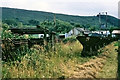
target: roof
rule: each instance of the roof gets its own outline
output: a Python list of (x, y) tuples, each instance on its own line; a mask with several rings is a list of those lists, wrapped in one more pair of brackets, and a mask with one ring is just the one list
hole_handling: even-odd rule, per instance
[(41, 27), (28, 27), (26, 28), (12, 28), (8, 29), (12, 31), (10, 32), (21, 34), (42, 34), (47, 33), (50, 34), (48, 33), (55, 34), (55, 32), (51, 31), (50, 31), (47, 29), (45, 29)]
[(106, 30), (100, 30), (98, 31), (92, 31), (92, 33), (96, 33), (103, 34), (110, 34), (109, 30), (105, 31)]
[(77, 29), (79, 31), (85, 32), (83, 31), (90, 31), (88, 29), (80, 28), (74, 28)]
[(120, 34), (120, 30), (113, 30), (112, 34)]
[(74, 28), (77, 29), (79, 31), (84, 31), (84, 28)]
[(59, 36), (64, 36), (66, 34), (59, 34)]
[[(106, 32), (106, 30), (98, 30), (96, 31), (91, 31), (94, 32)], [(109, 31), (108, 29), (107, 31)]]
[(88, 35), (91, 36), (95, 36), (97, 37), (102, 36), (100, 34), (96, 33), (92, 33)]
[(80, 28), (76, 28), (78, 31), (83, 32), (85, 33), (83, 34), (87, 34), (91, 33), (88, 29)]

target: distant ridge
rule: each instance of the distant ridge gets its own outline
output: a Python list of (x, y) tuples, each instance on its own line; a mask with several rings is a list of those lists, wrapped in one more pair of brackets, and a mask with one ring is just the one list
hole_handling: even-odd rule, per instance
[[(27, 21), (34, 19), (32, 20), (37, 20), (41, 22), (45, 20), (46, 20), (52, 21), (53, 19), (54, 13), (41, 11), (30, 10), (20, 9), (12, 8), (2, 7), (2, 18), (3, 20), (8, 19), (17, 19), (22, 22), (25, 23), (29, 22)], [(79, 23), (81, 25), (89, 25), (98, 27), (99, 21), (98, 16), (97, 18), (97, 13), (96, 16), (80, 16), (72, 15), (60, 14), (56, 13), (56, 19), (62, 20), (67, 22), (74, 23)], [(118, 21), (119, 19), (115, 17), (108, 15), (108, 21), (107, 19), (108, 23), (108, 27), (113, 26), (118, 26)], [(105, 16), (103, 16), (105, 15), (101, 16), (102, 20), (102, 22), (105, 22)]]

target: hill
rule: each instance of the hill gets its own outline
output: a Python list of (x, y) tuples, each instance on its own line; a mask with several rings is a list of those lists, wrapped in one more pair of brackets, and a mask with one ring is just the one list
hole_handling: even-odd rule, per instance
[[(28, 21), (32, 20), (36, 20), (40, 22), (42, 22), (46, 20), (53, 21), (54, 13), (39, 11), (28, 10), (20, 9), (12, 8), (8, 8), (2, 7), (2, 19), (3, 21), (7, 19), (12, 19), (17, 20), (23, 23), (24, 24), (28, 24)], [(88, 27), (92, 26), (99, 27), (99, 19), (97, 15), (95, 16), (76, 16), (72, 15), (60, 14), (56, 14), (56, 19), (57, 19), (68, 22), (72, 24), (77, 23), (81, 25), (84, 25)], [(118, 26), (118, 19), (112, 16), (108, 15), (107, 20), (108, 18), (108, 27), (114, 26)], [(101, 18), (102, 22), (105, 23), (105, 15), (102, 15)]]

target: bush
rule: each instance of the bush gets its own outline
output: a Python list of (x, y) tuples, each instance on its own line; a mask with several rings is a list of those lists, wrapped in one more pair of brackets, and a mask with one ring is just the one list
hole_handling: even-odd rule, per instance
[(76, 37), (70, 37), (65, 39), (64, 38), (63, 43), (72, 42), (70, 43), (77, 41)]

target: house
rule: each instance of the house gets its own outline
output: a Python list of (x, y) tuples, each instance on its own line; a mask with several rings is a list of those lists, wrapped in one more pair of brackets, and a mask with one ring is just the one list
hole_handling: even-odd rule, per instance
[(112, 34), (120, 35), (120, 30), (113, 30)]
[(119, 38), (120, 40), (120, 29), (115, 29), (117, 30), (113, 30), (112, 35), (114, 35), (114, 36)]
[(104, 37), (110, 35), (110, 33), (107, 29), (107, 31), (103, 30), (100, 30), (96, 31), (92, 31), (92, 33), (96, 33)]
[(90, 33), (88, 36), (100, 37), (102, 37), (102, 35), (97, 33)]
[(80, 28), (73, 28), (73, 29), (69, 31), (66, 35), (68, 35), (65, 37), (78, 36), (78, 35), (82, 36), (89, 35), (87, 34), (91, 33), (88, 29)]

